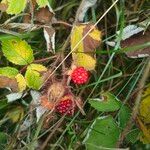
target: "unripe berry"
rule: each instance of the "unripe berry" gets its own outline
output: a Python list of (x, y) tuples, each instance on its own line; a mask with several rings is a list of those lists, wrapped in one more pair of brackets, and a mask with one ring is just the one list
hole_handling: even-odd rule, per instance
[(65, 115), (72, 116), (74, 114), (75, 106), (74, 102), (72, 98), (73, 97), (69, 95), (64, 97), (58, 102), (58, 103), (55, 107), (55, 111), (61, 114), (62, 115), (67, 114)]

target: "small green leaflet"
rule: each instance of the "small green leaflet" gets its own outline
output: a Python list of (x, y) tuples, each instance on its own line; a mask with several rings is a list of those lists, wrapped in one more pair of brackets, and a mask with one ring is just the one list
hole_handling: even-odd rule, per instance
[(45, 7), (49, 4), (48, 0), (36, 0), (40, 8), (43, 7)]
[(3, 67), (1, 68), (0, 69), (0, 76), (4, 76), (9, 78), (13, 78), (20, 72), (18, 70), (12, 67)]
[(129, 109), (130, 108), (125, 105), (124, 105), (122, 106), (121, 107), (121, 108), (119, 112), (118, 118), (119, 124), (119, 126), (123, 129), (126, 127), (127, 123), (129, 120), (131, 116), (131, 110)]
[(87, 150), (102, 150), (110, 148), (115, 148), (116, 146), (117, 141), (119, 140), (120, 130), (112, 116), (104, 116), (106, 117), (101, 117), (97, 118), (91, 126), (83, 142), (86, 146)]
[(14, 123), (15, 123), (23, 119), (24, 115), (24, 108), (21, 106), (12, 106), (8, 111), (6, 114), (6, 118), (7, 117)]
[(18, 38), (12, 38), (14, 39), (6, 40), (2, 40), (2, 50), (4, 54), (5, 57), (11, 62), (18, 65), (26, 65), (32, 63), (34, 59), (33, 52), (33, 51), (30, 45), (25, 41)]
[(134, 128), (136, 129), (133, 129), (127, 134), (126, 139), (127, 142), (135, 143), (138, 139), (139, 141), (139, 137), (140, 131), (138, 128)]
[(32, 64), (28, 66), (27, 69), (26, 73), (25, 74), (26, 84), (27, 82), (28, 87), (33, 89), (38, 90), (42, 84), (43, 83), (43, 79), (41, 75), (41, 73), (47, 71), (47, 68), (42, 65), (38, 64)]
[(98, 110), (98, 111), (107, 112), (115, 111), (119, 109), (121, 105), (121, 103), (117, 98), (116, 96), (108, 92), (103, 93), (101, 94), (101, 98), (95, 98), (89, 99), (89, 104), (90, 102), (91, 106)]
[(4, 149), (6, 148), (4, 148), (7, 143), (8, 138), (9, 138), (7, 134), (4, 132), (0, 132), (0, 146), (1, 150)]
[(8, 4), (8, 7), (6, 11), (7, 13), (12, 15), (15, 14), (15, 15), (21, 13), (23, 10), (24, 12), (24, 10), (26, 6), (27, 0), (20, 0), (22, 1), (18, 0), (6, 0), (8, 1), (4, 0), (1, 2), (4, 3)]

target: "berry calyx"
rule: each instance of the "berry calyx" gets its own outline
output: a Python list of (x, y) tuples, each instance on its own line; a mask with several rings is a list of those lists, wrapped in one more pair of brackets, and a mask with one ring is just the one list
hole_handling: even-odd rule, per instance
[(62, 98), (55, 107), (56, 112), (60, 113), (62, 115), (67, 114), (65, 115), (72, 116), (74, 114), (75, 106), (73, 101), (71, 97), (73, 96), (66, 96)]
[(79, 85), (84, 84), (88, 81), (89, 78), (89, 74), (87, 70), (83, 67), (76, 67), (78, 68), (74, 69), (71, 75), (71, 78), (74, 83)]
[(49, 110), (53, 109), (54, 105), (54, 103), (49, 101), (46, 95), (44, 95), (40, 97), (40, 100), (41, 106)]

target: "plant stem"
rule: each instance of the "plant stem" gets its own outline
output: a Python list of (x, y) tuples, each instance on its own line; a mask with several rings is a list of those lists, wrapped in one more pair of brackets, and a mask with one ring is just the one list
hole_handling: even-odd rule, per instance
[(123, 141), (126, 136), (131, 128), (132, 128), (133, 124), (133, 121), (136, 119), (138, 112), (139, 107), (142, 97), (143, 90), (147, 79), (148, 79), (150, 71), (150, 56), (147, 60), (145, 68), (143, 72), (143, 75), (140, 81), (139, 80), (139, 84), (138, 88), (141, 89), (138, 93), (136, 98), (134, 107), (132, 113), (132, 114), (129, 121), (128, 122), (125, 128), (121, 134), (119, 141), (117, 143), (116, 147), (119, 148)]

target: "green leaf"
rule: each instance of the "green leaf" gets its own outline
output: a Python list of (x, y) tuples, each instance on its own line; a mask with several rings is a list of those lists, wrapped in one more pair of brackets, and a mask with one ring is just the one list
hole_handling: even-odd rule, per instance
[(8, 106), (7, 100), (0, 100), (0, 110), (3, 109)]
[(7, 117), (12, 120), (13, 123), (15, 123), (23, 119), (24, 114), (24, 110), (22, 106), (17, 106), (13, 107), (9, 110), (8, 111), (6, 115), (6, 117)]
[(26, 72), (25, 77), (28, 87), (30, 87), (30, 88), (38, 90), (42, 84), (43, 83), (43, 79), (41, 75), (41, 73), (47, 71), (47, 68), (42, 65), (36, 64), (32, 64), (30, 65), (29, 65)]
[(36, 0), (40, 8), (43, 7), (45, 7), (49, 4), (48, 0)]
[(93, 107), (99, 111), (105, 112), (109, 112), (118, 110), (120, 107), (121, 106), (121, 102), (117, 99), (117, 97), (108, 92), (106, 92), (102, 94), (101, 97), (101, 98), (90, 99), (89, 102), (91, 105)]
[(19, 92), (23, 92), (26, 88), (26, 81), (22, 74), (20, 74), (20, 73), (16, 75), (15, 78), (18, 84), (18, 90)]
[(127, 134), (126, 139), (128, 142), (135, 143), (138, 139), (139, 141), (139, 138), (140, 130), (137, 128), (132, 130)]
[(11, 62), (18, 65), (25, 65), (29, 64), (34, 61), (33, 51), (26, 41), (22, 40), (18, 38), (12, 38), (14, 39), (7, 40), (3, 40), (2, 43), (2, 50), (4, 54), (5, 57)]
[(13, 78), (18, 74), (18, 70), (12, 67), (3, 67), (1, 68), (0, 69), (0, 76), (5, 76), (9, 78)]
[(26, 6), (27, 0), (21, 0), (21, 3), (20, 0), (6, 0), (8, 1), (4, 0), (1, 2), (4, 3), (8, 4), (8, 7), (6, 11), (7, 13), (13, 15), (14, 14), (18, 14), (22, 12), (22, 10), (23, 12)]
[(119, 139), (120, 132), (119, 128), (116, 123), (112, 116), (108, 116), (104, 117), (101, 117), (97, 118), (91, 126), (87, 134), (87, 135), (84, 140), (83, 143), (85, 143), (87, 150), (103, 150), (107, 148), (115, 148), (116, 146), (116, 144)]
[(7, 144), (7, 140), (8, 136), (3, 132), (0, 132), (0, 150), (4, 149), (5, 145)]
[(120, 110), (118, 118), (119, 121), (119, 125), (122, 129), (125, 128), (127, 123), (130, 118), (131, 114), (131, 110), (128, 108), (130, 107), (128, 107), (124, 105), (123, 105)]

